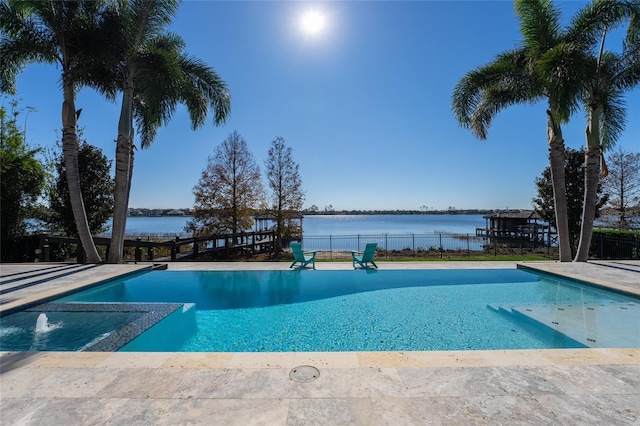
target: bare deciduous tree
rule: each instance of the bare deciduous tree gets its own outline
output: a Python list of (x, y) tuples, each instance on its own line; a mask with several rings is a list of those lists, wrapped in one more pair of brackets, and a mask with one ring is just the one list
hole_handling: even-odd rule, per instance
[(276, 223), (276, 252), (280, 252), (282, 248), (282, 239), (295, 230), (291, 224), (293, 219), (299, 216), (304, 200), (304, 194), (301, 188), (301, 181), (299, 173), (299, 164), (294, 161), (291, 147), (287, 147), (283, 138), (278, 136), (272, 143), (265, 166), (266, 168), (268, 185), (272, 192), (272, 208)]
[(195, 202), (193, 213), (193, 219), (187, 224), (187, 230), (197, 235), (236, 233), (250, 229), (253, 224), (251, 214), (263, 198), (263, 190), (259, 167), (240, 134), (234, 131), (216, 148), (214, 157), (209, 157), (208, 162), (198, 183), (194, 188)]
[(608, 175), (603, 181), (603, 185), (605, 192), (609, 194), (609, 204), (619, 213), (619, 225), (621, 229), (629, 229), (629, 214), (632, 209), (640, 204), (640, 153), (634, 153), (624, 152), (620, 149), (610, 155), (607, 161), (608, 169)]

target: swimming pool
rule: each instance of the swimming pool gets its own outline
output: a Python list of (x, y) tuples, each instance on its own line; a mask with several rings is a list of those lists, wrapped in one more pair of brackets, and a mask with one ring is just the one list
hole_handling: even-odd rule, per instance
[[(283, 351), (360, 351), (533, 349), (583, 347), (640, 347), (640, 303), (639, 299), (572, 282), (512, 269), (466, 270), (296, 271), (153, 271), (110, 282), (2, 319), (0, 327), (0, 349), (4, 351), (23, 350), (69, 350), (278, 352)], [(40, 330), (35, 330), (38, 319), (42, 320)], [(77, 344), (79, 333), (85, 338)]]

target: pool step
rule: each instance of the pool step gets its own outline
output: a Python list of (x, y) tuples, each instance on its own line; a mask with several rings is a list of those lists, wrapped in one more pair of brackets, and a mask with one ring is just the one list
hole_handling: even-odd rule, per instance
[(38, 265), (39, 267), (24, 272), (7, 275), (0, 277), (0, 295), (2, 295), (40, 284), (47, 283), (57, 279), (62, 278), (93, 269), (99, 266), (94, 264), (85, 265), (83, 264), (60, 264), (52, 266), (43, 263)]
[(640, 347), (640, 303), (628, 303), (586, 304), (556, 304), (511, 306), (499, 305), (487, 305), (489, 309), (516, 319), (531, 321), (554, 330), (586, 346), (594, 348), (621, 347)]
[(509, 316), (513, 314), (512, 308), (510, 306), (491, 304), (487, 304), (487, 308), (497, 313), (509, 315)]

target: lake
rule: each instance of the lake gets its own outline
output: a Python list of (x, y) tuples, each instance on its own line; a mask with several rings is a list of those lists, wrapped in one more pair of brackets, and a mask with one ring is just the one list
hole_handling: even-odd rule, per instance
[[(465, 215), (436, 214), (432, 215), (320, 215), (304, 216), (303, 223), (303, 236), (332, 235), (359, 235), (382, 234), (420, 234), (443, 233), (475, 235), (476, 227), (485, 227), (486, 223), (482, 215)], [(131, 217), (127, 218), (126, 235), (131, 236), (154, 235), (167, 236), (187, 236), (184, 230), (186, 223), (192, 218), (175, 216), (162, 216), (158, 217)], [(103, 235), (110, 235), (110, 231)]]

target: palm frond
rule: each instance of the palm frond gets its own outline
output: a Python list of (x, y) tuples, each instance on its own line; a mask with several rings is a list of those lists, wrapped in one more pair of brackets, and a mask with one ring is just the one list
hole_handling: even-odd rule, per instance
[(614, 147), (617, 141), (622, 134), (626, 124), (626, 103), (624, 100), (622, 91), (611, 90), (601, 104), (602, 110), (602, 114), (600, 123), (601, 143), (606, 151)]
[(537, 73), (544, 82), (549, 100), (549, 105), (555, 113), (556, 118), (563, 122), (567, 122), (571, 116), (579, 109), (580, 94), (583, 88), (584, 82), (588, 79), (595, 64), (593, 56), (586, 53), (572, 44), (563, 42), (558, 44), (544, 53), (539, 59), (536, 66)]
[(452, 100), (452, 109), (460, 125), (471, 130), (474, 135), (481, 139), (486, 139), (488, 129), (494, 116), (503, 109), (514, 104), (532, 102), (540, 97), (543, 93), (536, 76), (532, 74), (527, 63), (528, 58), (521, 49), (501, 54), (492, 62), (466, 74), (454, 88)]
[(132, 66), (136, 71), (136, 95), (139, 99), (140, 112), (136, 108), (137, 124), (142, 137), (141, 144), (144, 149), (152, 143), (155, 131), (147, 126), (160, 126), (169, 122), (179, 103), (186, 105), (190, 115), (191, 123), (194, 129), (203, 125), (210, 108), (213, 112), (215, 125), (223, 122), (230, 112), (230, 97), (225, 83), (214, 71), (202, 61), (180, 52), (183, 45), (182, 39), (174, 35), (168, 34), (154, 40), (153, 44), (147, 46), (146, 50), (138, 53)]
[(28, 64), (40, 62), (53, 63), (60, 60), (55, 44), (55, 36), (39, 21), (38, 17), (30, 14), (30, 4), (25, 2), (0, 3), (0, 27), (2, 31), (2, 38), (0, 42), (0, 90), (7, 93), (15, 93), (15, 80), (17, 76)]
[(564, 41), (575, 44), (579, 49), (588, 50), (598, 44), (599, 40), (606, 31), (610, 31), (624, 24), (633, 16), (638, 13), (638, 8), (640, 4), (637, 0), (597, 0), (588, 3), (580, 10), (574, 16), (568, 29)]
[(625, 50), (632, 50), (640, 44), (640, 1), (636, 1), (632, 10), (629, 16), (629, 21), (627, 29), (626, 35), (623, 46)]
[(140, 138), (140, 145), (143, 149), (149, 147), (155, 138), (157, 133), (157, 130), (161, 124), (157, 112), (150, 109), (142, 102), (137, 101), (135, 105), (135, 117), (136, 127), (138, 130), (138, 134)]
[(216, 73), (214, 69), (208, 66), (202, 61), (184, 54), (180, 58), (180, 64), (184, 77), (183, 95), (181, 99), (187, 106), (190, 112), (192, 123), (195, 128), (203, 124), (209, 107), (213, 111), (214, 117), (214, 124), (218, 125), (224, 123), (230, 112), (231, 102), (231, 97), (226, 84), (220, 76)]
[(520, 22), (520, 30), (523, 37), (523, 43), (529, 52), (530, 56), (536, 57), (557, 44), (562, 34), (561, 28), (560, 11), (553, 4), (552, 0), (515, 0), (515, 7), (516, 13)]
[[(182, 77), (177, 59), (172, 53), (159, 49), (152, 48), (138, 54), (135, 59), (133, 67), (136, 71), (136, 85), (135, 90), (136, 96), (140, 101), (139, 105), (144, 107), (143, 115), (145, 120), (137, 122), (158, 127), (170, 121), (178, 103)], [(141, 145), (144, 149), (152, 142), (152, 138), (142, 137)], [(138, 128), (142, 133), (149, 135), (155, 135), (155, 131)], [(134, 113), (138, 114), (137, 108)]]
[(131, 40), (135, 40), (135, 44), (139, 45), (163, 33), (171, 22), (177, 11), (179, 4), (179, 0), (130, 0), (131, 31)]
[(615, 69), (617, 72), (614, 77), (616, 83), (621, 89), (630, 90), (636, 87), (640, 86), (640, 49), (639, 47), (633, 55), (625, 55), (623, 56)]

